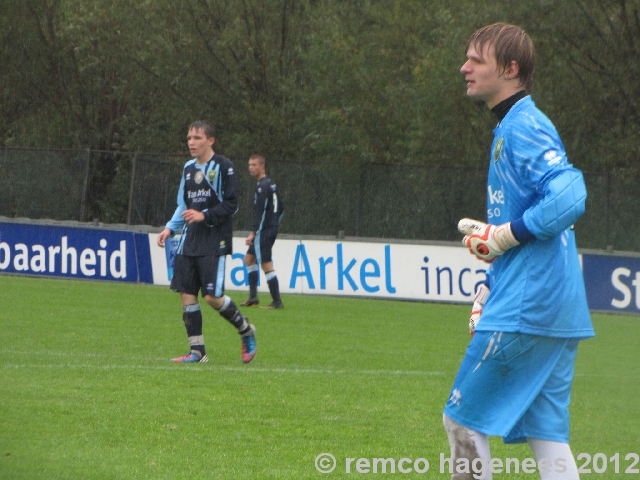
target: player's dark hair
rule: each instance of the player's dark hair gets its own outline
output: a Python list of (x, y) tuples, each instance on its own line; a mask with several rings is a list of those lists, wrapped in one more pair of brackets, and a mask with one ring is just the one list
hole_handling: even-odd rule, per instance
[(215, 137), (216, 135), (215, 127), (209, 123), (205, 121), (201, 120), (197, 120), (190, 125), (188, 131), (193, 129), (198, 130), (202, 130), (207, 138)]
[(265, 157), (259, 154), (253, 154), (250, 156), (250, 160), (252, 159), (256, 159), (261, 164), (265, 164), (266, 162)]
[(493, 45), (495, 49), (495, 54), (498, 66), (503, 69), (503, 74), (513, 60), (517, 62), (519, 69), (516, 79), (518, 77), (528, 94), (532, 88), (535, 63), (535, 56), (533, 44), (529, 36), (524, 30), (517, 26), (503, 23), (496, 23), (484, 27), (475, 32), (468, 41), (465, 52), (465, 55), (471, 46), (475, 48), (477, 52), (481, 53), (486, 45)]

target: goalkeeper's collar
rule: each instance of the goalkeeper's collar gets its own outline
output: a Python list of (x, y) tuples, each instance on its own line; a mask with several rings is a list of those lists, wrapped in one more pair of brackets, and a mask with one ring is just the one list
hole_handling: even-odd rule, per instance
[(502, 121), (512, 107), (520, 100), (528, 95), (525, 90), (521, 90), (510, 97), (506, 99), (494, 106), (491, 110), (497, 118), (499, 123)]

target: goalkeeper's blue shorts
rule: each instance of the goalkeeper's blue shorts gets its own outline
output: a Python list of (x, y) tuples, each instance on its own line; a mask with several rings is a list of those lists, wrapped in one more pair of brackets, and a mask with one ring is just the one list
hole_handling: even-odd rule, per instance
[(569, 442), (569, 413), (568, 408), (578, 343), (577, 339), (545, 337), (519, 333), (477, 331), (468, 347), (452, 389), (444, 413), (459, 424), (488, 435), (498, 435), (503, 437), (505, 443), (524, 443), (528, 437), (565, 443)]

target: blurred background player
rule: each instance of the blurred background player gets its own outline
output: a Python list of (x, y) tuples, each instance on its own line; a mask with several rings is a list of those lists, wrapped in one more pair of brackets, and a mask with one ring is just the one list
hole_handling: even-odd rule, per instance
[(280, 295), (278, 279), (272, 262), (272, 249), (278, 233), (278, 229), (284, 210), (284, 205), (280, 197), (277, 186), (266, 174), (266, 162), (263, 156), (255, 154), (249, 158), (248, 166), (250, 175), (257, 181), (254, 199), (253, 227), (245, 242), (249, 247), (244, 259), (248, 271), (250, 292), (249, 297), (241, 306), (253, 306), (259, 304), (257, 292), (259, 273), (258, 263), (264, 272), (272, 299), (272, 303), (262, 308), (273, 309), (279, 309), (284, 308)]
[[(546, 458), (545, 466), (539, 469), (542, 480), (579, 478), (574, 458), (569, 447), (569, 404), (578, 340), (594, 336), (572, 225), (585, 211), (586, 190), (582, 173), (568, 162), (563, 144), (553, 124), (535, 105), (529, 94), (534, 73), (534, 49), (529, 37), (519, 26), (495, 24), (479, 29), (469, 40), (466, 51), (467, 60), (460, 70), (465, 78), (468, 96), (486, 103), (498, 119), (491, 151), (487, 190), (488, 223), (464, 218), (458, 223), (466, 245), (474, 255), (489, 264), (487, 286), (479, 292), (472, 313), (470, 328), (475, 331), (453, 385), (443, 418), (451, 450), (452, 463), (485, 459), (475, 464), (484, 468), (482, 479), (491, 479), (488, 435), (500, 435), (506, 443), (528, 442), (538, 462)], [(478, 478), (480, 472), (455, 470), (452, 479)]]
[(166, 240), (177, 232), (182, 231), (176, 254), (171, 289), (180, 293), (184, 321), (191, 352), (171, 360), (184, 363), (207, 362), (202, 326), (202, 316), (197, 295), (201, 292), (206, 302), (237, 329), (242, 341), (242, 359), (245, 364), (252, 360), (256, 352), (255, 329), (239, 311), (233, 300), (224, 294), (224, 283), (226, 256), (232, 254), (232, 218), (238, 207), (236, 180), (233, 163), (228, 159), (214, 153), (215, 131), (213, 126), (203, 121), (197, 121), (189, 126), (187, 139), (188, 147), (194, 158), (185, 164), (177, 197), (177, 207), (173, 216), (157, 239), (157, 244), (164, 248)]

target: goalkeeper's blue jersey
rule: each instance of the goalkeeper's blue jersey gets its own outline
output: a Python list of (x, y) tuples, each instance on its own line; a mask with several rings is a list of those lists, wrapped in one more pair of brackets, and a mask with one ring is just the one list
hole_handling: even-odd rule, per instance
[(568, 162), (564, 147), (553, 124), (535, 105), (531, 97), (527, 96), (515, 104), (494, 130), (487, 189), (487, 211), (488, 223), (497, 225), (522, 219), (529, 232), (536, 238), (509, 250), (493, 262), (488, 271), (491, 292), (476, 330), (516, 332), (555, 337), (586, 338), (594, 335), (587, 303), (583, 278), (573, 230), (574, 223), (584, 211), (586, 191), (582, 174)]

